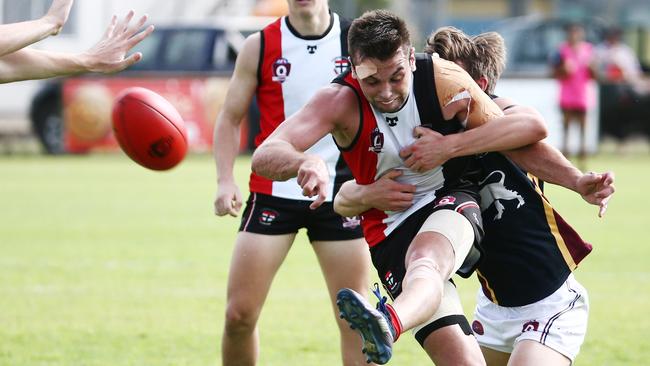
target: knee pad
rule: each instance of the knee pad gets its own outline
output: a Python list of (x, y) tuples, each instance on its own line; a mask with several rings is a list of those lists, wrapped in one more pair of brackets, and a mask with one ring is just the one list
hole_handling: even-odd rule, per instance
[(416, 279), (429, 279), (434, 281), (441, 276), (440, 269), (433, 259), (426, 257), (421, 257), (411, 262), (404, 277), (403, 282), (403, 286), (406, 286), (407, 283)]
[(474, 243), (474, 232), (471, 223), (462, 215), (456, 211), (444, 209), (434, 212), (425, 220), (418, 233), (427, 232), (435, 232), (445, 237), (450, 243), (454, 251), (455, 261), (453, 269), (451, 272), (453, 274), (460, 268)]

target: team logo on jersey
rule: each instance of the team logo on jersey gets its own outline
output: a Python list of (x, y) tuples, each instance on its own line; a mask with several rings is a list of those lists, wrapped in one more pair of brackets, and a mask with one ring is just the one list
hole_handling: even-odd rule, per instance
[(350, 62), (348, 58), (339, 56), (334, 59), (334, 71), (335, 75), (338, 75), (346, 71), (350, 66)]
[(524, 324), (522, 328), (522, 333), (524, 332), (533, 331), (537, 331), (539, 326), (539, 322), (535, 320), (532, 320), (525, 323)]
[(371, 133), (370, 140), (370, 144), (369, 151), (372, 151), (376, 153), (380, 153), (383, 148), (384, 144), (384, 136), (382, 132), (376, 126)]
[(351, 217), (342, 217), (342, 227), (348, 229), (353, 229), (357, 228), (360, 224), (360, 220), (358, 216), (353, 216)]
[(444, 196), (437, 202), (434, 208), (440, 207), (441, 206), (452, 205), (455, 203), (456, 199), (455, 197), (451, 196)]
[(287, 79), (290, 74), (291, 68), (291, 63), (287, 59), (283, 58), (278, 58), (274, 63), (272, 67), (273, 76), (272, 77), (272, 81), (283, 83)]
[(271, 225), (272, 223), (277, 217), (279, 215), (278, 212), (270, 209), (263, 209), (259, 217), (259, 220), (260, 224), (265, 225)]
[(484, 334), (484, 330), (483, 326), (478, 320), (474, 320), (472, 324), (472, 330), (477, 334), (482, 335)]
[[(500, 220), (505, 210), (504, 201), (518, 200), (516, 210), (525, 204), (523, 197), (516, 191), (507, 189), (504, 184), (505, 178), (505, 173), (499, 170), (495, 170), (489, 174), (486, 178), (479, 183), (481, 200), (480, 200), (482, 212), (486, 211), (493, 203), (497, 211), (493, 221)], [(500, 179), (496, 180), (491, 178), (500, 174)]]
[(398, 283), (395, 279), (391, 271), (389, 271), (385, 274), (384, 278), (386, 286), (386, 287), (391, 294), (393, 294), (396, 289), (397, 289)]
[(387, 117), (386, 115), (385, 119), (389, 127), (394, 127), (396, 126), (398, 121), (398, 117)]
[(315, 45), (307, 45), (307, 50), (309, 54), (315, 54), (316, 50), (317, 50), (317, 46)]

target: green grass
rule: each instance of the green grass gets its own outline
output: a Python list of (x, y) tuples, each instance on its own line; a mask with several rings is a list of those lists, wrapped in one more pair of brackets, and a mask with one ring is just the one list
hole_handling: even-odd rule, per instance
[[(141, 168), (121, 155), (97, 155), (85, 157), (0, 157), (0, 365), (20, 366), (61, 365), (115, 366), (130, 365), (218, 365), (228, 266), (239, 219), (213, 217), (212, 204), (215, 188), (215, 175), (212, 160), (206, 156), (191, 156), (172, 172), (158, 173)], [(643, 365), (650, 356), (647, 340), (650, 324), (646, 311), (650, 302), (650, 250), (646, 238), (650, 225), (646, 211), (650, 203), (644, 189), (649, 178), (650, 157), (644, 155), (599, 157), (590, 164), (593, 170), (615, 169), (618, 191), (604, 220), (596, 218), (596, 209), (583, 203), (575, 194), (551, 187), (546, 190), (555, 206), (595, 248), (576, 275), (590, 291), (591, 315), (587, 339), (577, 365)], [(340, 365), (337, 333), (320, 271), (305, 236), (301, 234), (275, 281), (261, 318), (261, 365)], [(397, 343), (393, 365), (427, 364), (427, 358), (412, 337), (405, 336)], [(476, 280), (458, 281), (467, 312), (473, 308)], [(245, 191), (250, 160), (241, 157), (236, 168), (240, 185)]]

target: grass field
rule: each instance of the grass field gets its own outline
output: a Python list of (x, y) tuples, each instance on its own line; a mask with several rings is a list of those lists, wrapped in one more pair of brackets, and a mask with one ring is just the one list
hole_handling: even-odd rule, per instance
[[(52, 158), (36, 156), (0, 157), (0, 366), (72, 365), (99, 366), (218, 365), (227, 274), (238, 218), (217, 218), (211, 213), (216, 180), (212, 160), (207, 156), (192, 156), (172, 172), (158, 173), (145, 170), (121, 155)], [(617, 191), (605, 219), (597, 219), (596, 208), (584, 204), (577, 195), (549, 186), (548, 195), (558, 209), (595, 248), (577, 273), (577, 278), (590, 290), (591, 312), (588, 336), (576, 365), (647, 365), (650, 358), (648, 310), (650, 306), (650, 248), (647, 237), (650, 230), (649, 199), (645, 187), (650, 178), (650, 156), (639, 154), (622, 156), (600, 156), (591, 161), (590, 170), (613, 169), (617, 175)], [(300, 235), (275, 282), (261, 318), (261, 365), (304, 365), (327, 366), (339, 364), (338, 338), (320, 271), (304, 235)], [(407, 335), (397, 343), (392, 365), (427, 365), (427, 358), (414, 340)], [(468, 313), (474, 305), (475, 279), (458, 281)], [(236, 168), (241, 187), (245, 190), (249, 160), (241, 157)]]

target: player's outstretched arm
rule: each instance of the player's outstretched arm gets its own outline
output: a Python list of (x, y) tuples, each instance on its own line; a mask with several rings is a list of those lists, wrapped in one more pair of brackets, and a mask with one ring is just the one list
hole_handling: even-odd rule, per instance
[(67, 20), (74, 0), (54, 0), (47, 13), (39, 19), (16, 23), (6, 24), (0, 25), (0, 57), (14, 52), (50, 36), (58, 34)]
[(0, 82), (5, 83), (15, 81), (46, 78), (56, 76), (72, 75), (89, 72), (111, 73), (120, 71), (139, 61), (142, 57), (141, 53), (136, 53), (126, 57), (127, 52), (149, 35), (153, 30), (153, 25), (141, 30), (148, 18), (144, 15), (137, 23), (130, 25), (130, 22), (134, 15), (132, 10), (126, 17), (118, 22), (115, 16), (100, 41), (87, 51), (79, 54), (62, 53), (28, 49), (23, 49), (7, 55), (0, 57)]
[(361, 185), (352, 180), (348, 181), (344, 183), (335, 197), (334, 202), (334, 210), (340, 215), (346, 217), (356, 216), (373, 208), (385, 211), (402, 211), (412, 206), (414, 194), (417, 188), (413, 185), (400, 183), (394, 180), (402, 174), (400, 170), (391, 170), (382, 176), (379, 180), (367, 185)]
[(214, 127), (213, 144), (213, 155), (215, 160), (217, 173), (217, 190), (214, 203), (214, 211), (216, 215), (221, 216), (228, 214), (232, 216), (237, 216), (243, 204), (242, 195), (235, 181), (233, 171), (234, 163), (239, 151), (240, 135), (240, 124), (246, 114), (258, 84), (257, 77), (257, 70), (259, 58), (261, 40), (259, 32), (247, 37), (242, 50), (237, 58), (234, 72), (222, 107)]
[(599, 207), (598, 217), (602, 217), (606, 211), (608, 202), (615, 191), (613, 172), (599, 173), (583, 173), (578, 169), (555, 148), (543, 142), (538, 142), (527, 147), (502, 152), (524, 170), (534, 175), (543, 181), (561, 186), (574, 191), (582, 196), (585, 201)]

